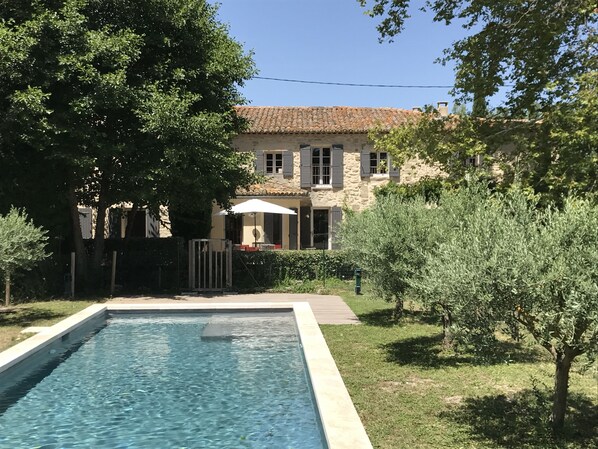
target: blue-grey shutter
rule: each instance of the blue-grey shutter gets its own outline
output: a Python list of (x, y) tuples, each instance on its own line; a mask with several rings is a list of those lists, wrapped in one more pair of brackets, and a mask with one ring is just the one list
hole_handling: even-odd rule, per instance
[(150, 238), (158, 238), (160, 233), (160, 224), (159, 220), (153, 215), (149, 213), (146, 213), (146, 236)]
[(338, 235), (338, 229), (340, 225), (342, 218), (342, 209), (339, 207), (331, 207), (330, 219), (331, 241), (331, 249), (339, 249), (341, 244), (337, 241)]
[(394, 182), (399, 182), (400, 174), (400, 167), (394, 165), (392, 159), (392, 157), (389, 153), (388, 155), (389, 177), (392, 178), (396, 178), (392, 180), (396, 181)]
[(79, 219), (82, 237), (84, 239), (92, 239), (92, 212), (91, 208), (78, 208), (79, 215)]
[(261, 174), (265, 173), (264, 160), (264, 151), (260, 150), (256, 150), (255, 155), (256, 155), (255, 162), (255, 172)]
[(339, 144), (334, 144), (332, 148), (332, 164), (331, 183), (333, 187), (343, 187), (343, 162), (344, 154), (343, 145)]
[(282, 153), (283, 175), (283, 177), (288, 178), (292, 178), (293, 174), (293, 154), (291, 150), (287, 150)]
[(300, 188), (306, 188), (311, 187), (312, 183), (311, 157), (311, 149), (310, 145), (302, 144), (300, 147)]
[[(297, 250), (298, 225), (298, 215), (289, 215), (289, 250)], [(298, 212), (297, 208), (291, 208), (292, 211)]]
[(267, 244), (271, 244), (274, 230), (274, 214), (268, 213), (264, 213), (264, 237), (263, 241)]
[(119, 208), (110, 208), (108, 216), (109, 218), (109, 227), (108, 225), (109, 231), (109, 238), (116, 239), (120, 239), (122, 234), (121, 233), (121, 220), (122, 210)]
[(361, 175), (361, 177), (369, 177), (371, 176), (370, 171), (370, 153), (369, 149), (362, 149), (360, 157)]

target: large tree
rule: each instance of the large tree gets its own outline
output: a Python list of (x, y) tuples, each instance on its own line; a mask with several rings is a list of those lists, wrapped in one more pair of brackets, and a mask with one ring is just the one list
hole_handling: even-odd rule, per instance
[[(474, 100), (474, 113), (482, 116), (485, 112), (488, 98), (497, 93), (500, 87), (506, 87), (508, 98), (507, 104), (514, 113), (524, 115), (542, 110), (575, 86), (578, 75), (596, 70), (598, 11), (595, 0), (540, 0), (526, 1), (496, 0), (492, 1), (478, 0), (455, 1), (451, 0), (427, 0), (423, 8), (433, 13), (433, 20), (447, 25), (458, 24), (470, 31), (468, 36), (455, 42), (447, 49), (441, 61), (451, 61), (455, 63), (455, 92), (461, 100)], [(369, 15), (381, 19), (378, 28), (381, 39), (394, 39), (404, 28), (405, 22), (409, 17), (410, 0), (357, 0), (364, 6), (370, 4)]]
[[(433, 110), (425, 111), (420, 120), (385, 134), (372, 135), (379, 147), (390, 151), (397, 162), (416, 156), (430, 163), (437, 164), (454, 180), (459, 181), (469, 171), (465, 160), (479, 154), (486, 169), (494, 174), (499, 165), (502, 170), (499, 178), (503, 185), (517, 183), (534, 192), (542, 194), (544, 202), (562, 203), (563, 196), (569, 194), (584, 195), (598, 192), (596, 177), (598, 170), (598, 115), (596, 102), (598, 85), (598, 11), (595, 1), (581, 0), (514, 2), (509, 0), (456, 2), (448, 0), (429, 0), (424, 6), (434, 14), (434, 20), (449, 25), (455, 22), (470, 30), (470, 35), (458, 41), (445, 51), (443, 61), (452, 61), (456, 64), (454, 92), (461, 101), (473, 101), (472, 113), (442, 118)], [(374, 0), (370, 15), (382, 18), (378, 28), (382, 39), (391, 39), (401, 32), (408, 17), (409, 0)], [(496, 110), (488, 111), (487, 100), (502, 87), (507, 91), (507, 102)]]
[(103, 252), (107, 207), (125, 202), (157, 212), (160, 205), (176, 205), (179, 209), (188, 204), (219, 202), (225, 205), (238, 186), (249, 184), (251, 176), (244, 168), (246, 159), (230, 147), (230, 138), (242, 129), (244, 123), (234, 114), (233, 105), (244, 102), (237, 88), (254, 73), (251, 59), (216, 19), (216, 8), (203, 0), (154, 0), (148, 3), (129, 0), (70, 0), (59, 1), (0, 2), (0, 156), (22, 166), (30, 161), (25, 155), (33, 152), (35, 163), (48, 166), (47, 177), (54, 177), (68, 200), (72, 225), (72, 235), (78, 257), (80, 272), (84, 271), (85, 252), (79, 226), (78, 204), (97, 208), (92, 268), (99, 268)]

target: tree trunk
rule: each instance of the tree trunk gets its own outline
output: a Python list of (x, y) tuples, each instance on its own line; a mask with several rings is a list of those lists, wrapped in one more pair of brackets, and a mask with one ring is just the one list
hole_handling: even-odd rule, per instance
[(75, 189), (72, 183), (69, 183), (68, 194), (68, 198), (72, 229), (72, 235), (76, 258), (76, 270), (77, 284), (82, 285), (86, 285), (88, 273), (87, 272), (87, 254), (83, 240), (80, 223), (80, 217), (78, 209), (78, 204)]
[(95, 288), (99, 288), (101, 283), (101, 266), (104, 254), (105, 240), (105, 231), (106, 227), (105, 224), (107, 213), (107, 202), (103, 195), (101, 195), (98, 202), (97, 209), (97, 217), (94, 240), (94, 249), (92, 259), (91, 271), (92, 277), (92, 282)]
[(5, 305), (7, 308), (10, 304), (10, 287), (11, 283), (10, 274), (8, 271), (5, 275)]
[(393, 309), (392, 319), (396, 321), (400, 319), (401, 318), (403, 314), (404, 302), (401, 298), (397, 297), (396, 299), (395, 306), (394, 311)]
[(445, 348), (451, 348), (453, 344), (452, 337), (450, 330), (452, 323), (452, 315), (449, 309), (443, 306), (442, 324), (443, 322), (443, 344)]
[(563, 429), (567, 405), (568, 386), (569, 374), (573, 358), (569, 351), (565, 350), (564, 352), (557, 352), (555, 359), (556, 368), (554, 396), (551, 419), (552, 427), (554, 432), (557, 433)]

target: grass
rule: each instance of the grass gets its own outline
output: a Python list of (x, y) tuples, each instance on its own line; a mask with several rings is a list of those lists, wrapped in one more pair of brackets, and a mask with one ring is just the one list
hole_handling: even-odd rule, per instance
[(33, 334), (22, 334), (21, 331), (26, 328), (32, 326), (49, 326), (85, 308), (94, 303), (89, 301), (77, 301), (56, 300), (52, 301), (35, 302), (11, 306), (7, 311), (0, 308), (0, 352), (20, 342)]
[(348, 389), (374, 446), (381, 449), (420, 448), (598, 448), (598, 378), (595, 372), (571, 373), (569, 407), (565, 433), (559, 440), (552, 437), (548, 423), (553, 372), (553, 366), (545, 350), (508, 342), (502, 342), (493, 357), (480, 360), (470, 354), (460, 354), (443, 350), (441, 329), (436, 319), (409, 305), (404, 318), (397, 324), (391, 320), (392, 306), (383, 301), (353, 294), (348, 285), (337, 290), (362, 321), (363, 325), (322, 325), (322, 330)]

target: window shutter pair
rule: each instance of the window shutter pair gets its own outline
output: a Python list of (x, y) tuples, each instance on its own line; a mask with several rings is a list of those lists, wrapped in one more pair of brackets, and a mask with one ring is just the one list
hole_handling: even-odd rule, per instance
[(339, 207), (331, 207), (330, 218), (331, 242), (331, 249), (339, 249), (340, 245), (338, 241), (338, 229), (342, 220), (342, 209)]
[[(362, 149), (360, 158), (361, 172), (361, 177), (366, 178), (371, 176), (370, 169), (370, 150)], [(388, 153), (388, 171), (389, 177), (398, 182), (400, 177), (400, 168), (395, 166), (392, 162), (392, 156)]]
[[(332, 187), (343, 187), (343, 164), (344, 152), (342, 144), (333, 144), (331, 152), (331, 183)], [(311, 160), (312, 162), (311, 146), (306, 144), (300, 144), (300, 184), (301, 188), (308, 188), (312, 186), (312, 175)]]
[[(293, 174), (293, 156), (292, 151), (287, 150), (282, 153), (283, 177), (288, 178), (292, 178)], [(254, 166), (256, 173), (265, 174), (265, 155), (263, 150), (256, 150), (255, 154), (256, 156)]]

